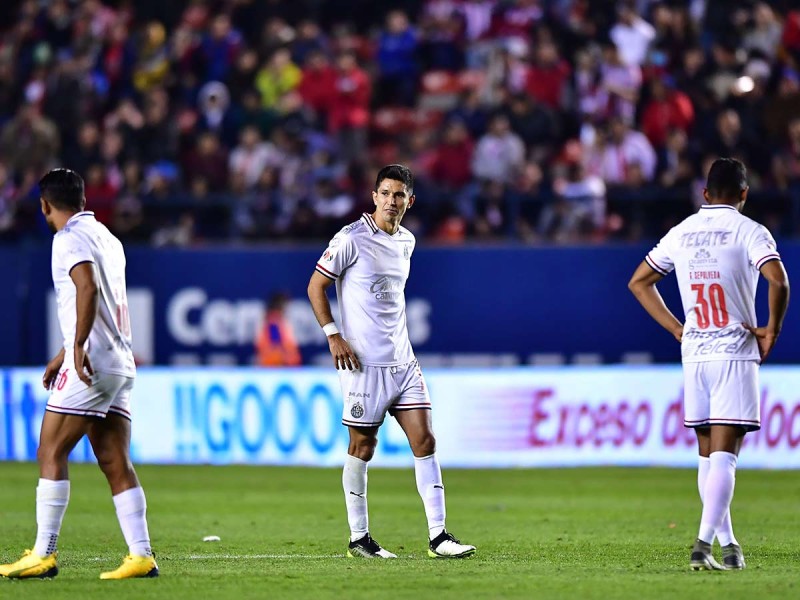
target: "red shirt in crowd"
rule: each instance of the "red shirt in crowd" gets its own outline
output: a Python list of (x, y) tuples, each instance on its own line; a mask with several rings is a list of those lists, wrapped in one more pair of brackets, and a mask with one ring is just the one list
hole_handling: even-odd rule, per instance
[(303, 69), (302, 78), (298, 88), (299, 93), (305, 103), (318, 113), (326, 114), (330, 111), (333, 99), (332, 91), (336, 85), (337, 75), (336, 70), (328, 65), (321, 68), (308, 67)]
[(691, 101), (687, 95), (677, 90), (672, 90), (662, 99), (653, 98), (645, 107), (642, 116), (641, 129), (655, 148), (660, 148), (665, 145), (669, 131), (673, 129), (688, 130), (694, 120), (694, 111)]
[(452, 188), (460, 188), (470, 182), (472, 174), (471, 166), (474, 144), (470, 139), (455, 143), (443, 143), (438, 146), (431, 170), (431, 176), (433, 180), (447, 185)]
[(527, 92), (540, 103), (552, 109), (557, 109), (561, 108), (566, 83), (570, 76), (571, 70), (569, 64), (565, 61), (561, 60), (552, 65), (543, 65), (533, 64), (528, 70), (525, 87)]
[(347, 71), (338, 71), (332, 93), (331, 106), (329, 117), (329, 124), (331, 131), (335, 132), (343, 128), (355, 128), (367, 126), (369, 119), (370, 81), (366, 72), (358, 67)]

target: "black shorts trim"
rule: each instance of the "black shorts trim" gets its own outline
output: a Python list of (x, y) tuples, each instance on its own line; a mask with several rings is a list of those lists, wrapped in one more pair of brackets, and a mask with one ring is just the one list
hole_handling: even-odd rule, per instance
[(88, 411), (76, 409), (57, 407), (53, 407), (49, 405), (46, 405), (45, 410), (53, 413), (62, 414), (73, 416), (78, 416), (100, 418), (106, 418), (106, 414), (99, 411)]
[(743, 428), (747, 432), (751, 432), (759, 430), (761, 427), (760, 422), (729, 419), (707, 419), (702, 421), (692, 422), (684, 421), (684, 427), (694, 429), (706, 428), (717, 425), (725, 425)]
[(420, 404), (418, 405), (403, 405), (395, 407), (395, 406), (389, 408), (389, 413), (391, 414), (395, 412), (409, 411), (416, 410), (432, 410), (432, 406), (429, 404)]
[(383, 423), (383, 421), (375, 423), (367, 423), (351, 421), (342, 418), (342, 424), (349, 427), (360, 427), (364, 428), (375, 427), (380, 427)]
[(122, 417), (128, 420), (128, 421), (132, 421), (131, 414), (126, 411), (122, 410), (124, 409), (109, 408), (109, 413), (112, 413)]

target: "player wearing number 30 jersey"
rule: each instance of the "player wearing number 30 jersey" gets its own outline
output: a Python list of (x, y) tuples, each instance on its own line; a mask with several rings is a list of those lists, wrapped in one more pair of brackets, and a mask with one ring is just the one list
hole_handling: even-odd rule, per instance
[[(696, 430), (699, 451), (698, 488), (703, 506), (700, 529), (690, 560), (690, 567), (695, 570), (745, 568), (743, 554), (733, 534), (729, 508), (733, 493), (738, 453), (745, 433), (760, 428), (758, 366), (769, 354), (780, 332), (788, 302), (788, 280), (773, 238), (766, 228), (741, 214), (747, 197), (746, 169), (740, 161), (719, 158), (711, 167), (704, 195), (708, 203), (671, 230), (648, 255), (634, 274), (629, 287), (650, 315), (681, 342), (684, 382), (685, 425)], [(677, 276), (685, 320), (683, 324), (667, 309), (656, 288), (656, 282), (674, 270)], [(756, 327), (755, 298), (759, 272), (769, 281), (769, 321), (766, 327)], [(710, 551), (715, 536), (722, 546), (723, 564), (716, 563)]]
[(40, 180), (41, 208), (47, 223), (55, 233), (52, 249), (52, 272), (64, 345), (46, 367), (42, 383), (51, 393), (42, 422), (38, 454), (40, 476), (36, 497), (37, 536), (34, 547), (16, 562), (0, 566), (0, 576), (19, 579), (53, 577), (58, 573), (57, 543), (63, 518), (69, 499), (68, 456), (80, 439), (87, 434), (101, 469), (108, 480), (120, 525), (130, 552), (120, 568), (100, 574), (101, 580), (157, 576), (158, 568), (152, 554), (146, 518), (146, 500), (130, 458), (130, 396), (135, 376), (125, 278), (125, 256), (121, 243), (85, 209), (84, 184), (79, 174), (67, 169), (54, 169)]

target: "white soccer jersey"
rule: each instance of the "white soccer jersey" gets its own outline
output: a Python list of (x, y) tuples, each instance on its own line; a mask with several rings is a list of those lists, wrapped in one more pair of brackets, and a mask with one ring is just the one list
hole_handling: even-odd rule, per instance
[(759, 270), (767, 261), (780, 260), (774, 239), (766, 228), (743, 215), (733, 206), (717, 204), (702, 206), (699, 211), (670, 230), (646, 258), (647, 263), (660, 274), (665, 275), (675, 269), (685, 316), (682, 344), (682, 362), (698, 362), (716, 360), (759, 360), (757, 340), (741, 324), (756, 325), (755, 299)]
[(76, 288), (69, 274), (75, 266), (86, 262), (93, 263), (99, 288), (98, 311), (86, 347), (92, 365), (96, 372), (116, 374), (131, 377), (135, 376), (135, 365), (131, 345), (131, 332), (128, 312), (125, 273), (126, 261), (122, 244), (105, 226), (97, 221), (92, 212), (84, 211), (74, 215), (54, 237), (52, 248), (52, 273), (57, 300), (59, 322), (64, 340), (65, 356), (65, 365), (73, 365), (74, 359), (73, 351), (76, 329)]
[(365, 213), (359, 220), (343, 228), (331, 241), (316, 266), (316, 271), (329, 278), (335, 280), (340, 311), (339, 325), (342, 335), (349, 343), (362, 364), (373, 366), (394, 366), (408, 363), (415, 360), (407, 332), (404, 291), (410, 268), (410, 259), (415, 246), (415, 237), (403, 226), (392, 236), (379, 228), (371, 216)]

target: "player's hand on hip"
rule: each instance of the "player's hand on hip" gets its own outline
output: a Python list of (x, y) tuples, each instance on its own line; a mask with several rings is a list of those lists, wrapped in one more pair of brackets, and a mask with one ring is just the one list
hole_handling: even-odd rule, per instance
[(52, 388), (56, 380), (56, 378), (63, 364), (64, 356), (63, 348), (47, 365), (42, 380), (44, 388), (48, 390)]
[(682, 343), (683, 329), (683, 325), (680, 325), (682, 326), (676, 328), (673, 332), (673, 334), (676, 340), (680, 343)]
[(90, 387), (93, 385), (91, 378), (94, 374), (88, 354), (86, 354), (85, 349), (81, 346), (76, 345), (74, 349), (75, 369), (80, 380)]
[(360, 364), (356, 355), (353, 351), (348, 342), (339, 334), (328, 336), (329, 347), (334, 360), (334, 363), (337, 369), (360, 370)]
[(762, 363), (766, 360), (777, 340), (778, 334), (773, 331), (771, 331), (766, 327), (754, 327), (743, 323), (743, 327), (755, 336), (758, 346)]

